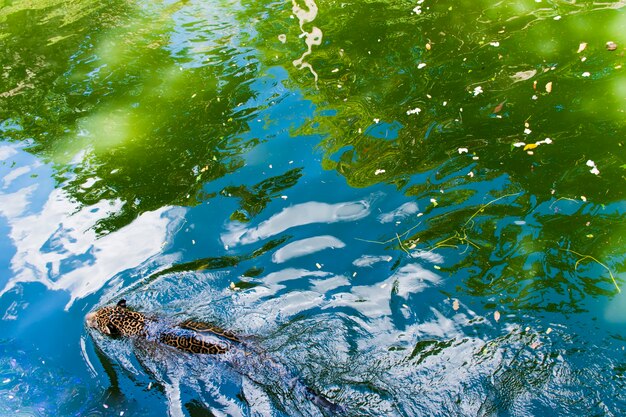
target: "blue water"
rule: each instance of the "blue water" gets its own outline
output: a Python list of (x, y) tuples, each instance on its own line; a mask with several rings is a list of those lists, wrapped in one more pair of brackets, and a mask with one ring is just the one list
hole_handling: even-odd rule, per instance
[[(294, 74), (292, 62), (275, 63), (271, 55), (282, 47), (253, 40), (274, 23), (272, 39), (290, 27), (298, 34), (291, 4), (266, 2), (274, 20), (259, 12), (238, 30), (223, 9), (242, 13), (260, 6), (235, 3), (175, 2), (166, 43), (160, 46), (162, 30), (151, 26), (162, 6), (139, 5), (142, 16), (130, 39), (148, 39), (143, 63), (120, 42), (107, 46), (122, 53), (108, 57), (94, 28), (73, 52), (66, 72), (51, 65), (50, 92), (34, 97), (65, 116), (55, 120), (47, 109), (36, 115), (25, 99), (19, 121), (3, 106), (0, 149), (0, 415), (13, 416), (297, 416), (330, 415), (284, 386), (294, 376), (356, 416), (619, 416), (626, 410), (625, 295), (621, 289), (625, 276), (622, 146), (613, 149), (623, 125), (593, 114), (592, 122), (571, 127), (571, 115), (555, 121), (559, 144), (536, 148), (536, 160), (508, 143), (519, 139), (489, 126), (501, 97), (494, 97), (482, 107), (472, 101), (471, 89), (449, 99), (466, 106), (464, 115), (427, 109), (423, 96), (418, 103), (433, 121), (402, 120), (416, 87), (394, 86), (402, 109), (389, 97), (381, 104), (354, 94), (354, 107), (324, 89), (341, 81), (347, 90), (349, 77), (327, 82), (322, 70), (337, 67), (334, 54), (314, 66), (322, 75), (316, 87), (307, 68)], [(84, 326), (86, 313), (124, 298), (136, 310), (177, 321), (192, 318), (218, 324), (243, 336), (287, 370), (284, 376), (257, 356), (233, 365), (226, 359), (193, 356), (145, 341), (107, 338)], [(608, 139), (585, 153), (581, 144), (568, 148), (564, 136), (574, 142), (589, 125)], [(364, 80), (366, 90), (393, 94), (383, 77)], [(328, 45), (345, 40), (322, 18)], [(394, 68), (404, 50), (392, 51), (378, 62)], [(16, 11), (5, 30), (18, 36), (22, 14)], [(594, 176), (585, 163), (594, 153), (603, 175)], [(364, 32), (363, 54), (381, 34)], [(534, 110), (535, 121), (556, 108), (549, 103)], [(523, 119), (508, 122), (509, 112), (501, 112), (506, 122), (522, 131)], [(125, 208), (130, 215), (111, 222)], [(68, 93), (58, 100), (55, 87)], [(495, 68), (507, 68), (492, 56)]]

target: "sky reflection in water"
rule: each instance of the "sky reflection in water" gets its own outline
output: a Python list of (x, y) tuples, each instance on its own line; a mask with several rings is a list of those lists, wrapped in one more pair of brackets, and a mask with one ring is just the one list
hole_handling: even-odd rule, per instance
[[(484, 2), (375, 2), (255, 1), (138, 3), (114, 2), (103, 7), (88, 1), (71, 3), (47, 0), (39, 4), (7, 5), (0, 9), (0, 38), (5, 44), (0, 85), (0, 268), (0, 414), (67, 415), (287, 415), (322, 416), (322, 411), (287, 388), (292, 375), (349, 409), (349, 415), (393, 416), (446, 415), (618, 415), (625, 408), (624, 303), (624, 179), (624, 3)], [(136, 309), (178, 321), (189, 318), (210, 321), (240, 333), (290, 371), (281, 375), (258, 355), (239, 361), (189, 357), (142, 341), (112, 340), (86, 331), (84, 313), (123, 297)], [(607, 40), (615, 41), (620, 49), (607, 51)]]

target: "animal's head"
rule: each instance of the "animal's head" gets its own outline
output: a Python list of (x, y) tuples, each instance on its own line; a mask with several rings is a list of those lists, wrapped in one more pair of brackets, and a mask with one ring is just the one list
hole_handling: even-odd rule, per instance
[(99, 309), (86, 315), (86, 322), (89, 327), (94, 328), (104, 334), (114, 336), (130, 336), (139, 334), (143, 332), (145, 328), (145, 316), (139, 312), (135, 312), (127, 308), (125, 299), (123, 299), (118, 302), (116, 306), (107, 306)]

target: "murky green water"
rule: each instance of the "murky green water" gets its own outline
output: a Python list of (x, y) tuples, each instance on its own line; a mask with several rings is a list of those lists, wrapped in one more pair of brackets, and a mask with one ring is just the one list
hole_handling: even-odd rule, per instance
[(143, 416), (329, 415), (284, 387), (289, 385), (258, 357), (237, 365), (207, 357), (193, 357), (145, 342), (104, 338), (85, 329), (84, 314), (123, 297), (137, 310), (175, 319), (193, 318), (216, 323), (244, 335), (293, 374), (356, 416), (587, 416), (622, 415), (626, 409), (626, 192), (626, 3), (529, 0), (507, 2), (407, 0), (369, 1), (108, 1), (7, 0), (0, 7), (0, 415)]

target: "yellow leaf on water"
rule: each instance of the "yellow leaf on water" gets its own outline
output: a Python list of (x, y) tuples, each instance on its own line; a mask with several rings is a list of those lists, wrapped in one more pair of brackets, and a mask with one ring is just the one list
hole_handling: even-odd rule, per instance
[(548, 82), (545, 87), (546, 92), (549, 93), (552, 91), (552, 82)]
[(524, 151), (533, 149), (538, 147), (538, 145), (536, 144), (528, 144), (524, 147), (523, 151), (524, 149)]

